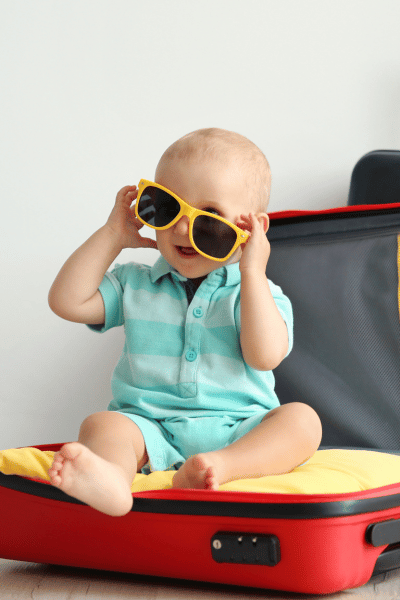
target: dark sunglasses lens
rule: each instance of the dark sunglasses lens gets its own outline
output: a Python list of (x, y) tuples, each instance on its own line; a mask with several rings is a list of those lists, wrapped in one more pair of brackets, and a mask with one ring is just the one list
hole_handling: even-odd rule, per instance
[(178, 214), (180, 210), (180, 205), (171, 195), (164, 191), (153, 186), (147, 186), (141, 195), (138, 206), (138, 213), (141, 219), (153, 227), (163, 227), (169, 224)]
[(219, 220), (205, 215), (200, 215), (195, 218), (193, 225), (193, 239), (199, 250), (212, 257), (217, 258), (225, 258), (232, 249), (237, 239), (237, 235), (233, 228)]

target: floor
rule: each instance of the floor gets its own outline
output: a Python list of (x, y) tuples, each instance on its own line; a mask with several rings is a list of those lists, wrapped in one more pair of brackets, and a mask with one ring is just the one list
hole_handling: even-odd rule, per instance
[[(245, 588), (138, 576), (54, 566), (0, 559), (0, 600), (79, 600), (96, 599), (118, 600), (123, 599), (142, 600), (254, 600), (261, 598), (268, 600), (307, 600), (310, 596), (300, 594), (276, 592)], [(320, 598), (331, 600), (398, 600), (400, 596), (400, 569), (373, 577), (366, 585), (359, 588), (324, 596), (311, 596), (314, 600)]]

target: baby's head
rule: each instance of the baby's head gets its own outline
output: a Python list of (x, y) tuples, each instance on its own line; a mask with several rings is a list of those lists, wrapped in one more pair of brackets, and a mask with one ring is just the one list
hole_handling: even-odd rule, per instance
[[(265, 214), (269, 200), (271, 175), (267, 159), (258, 147), (242, 135), (221, 129), (212, 128), (198, 130), (184, 136), (171, 145), (163, 154), (156, 169), (155, 181), (171, 191), (195, 208), (214, 214), (218, 214), (236, 226), (241, 220), (240, 216), (252, 212), (256, 214)], [(168, 229), (157, 231), (157, 245), (165, 259), (183, 275), (190, 278), (204, 277), (210, 272), (224, 265), (239, 261), (242, 252), (240, 246), (226, 262), (216, 262), (190, 250), (191, 246), (188, 231), (188, 217), (184, 216), (174, 225)]]
[(215, 166), (220, 170), (239, 176), (246, 188), (246, 192), (242, 199), (244, 211), (252, 210), (256, 212), (263, 212), (267, 210), (270, 195), (271, 179), (270, 166), (264, 154), (255, 144), (245, 137), (237, 133), (217, 128), (210, 128), (197, 130), (186, 135), (174, 142), (163, 154), (157, 167), (156, 176), (167, 169), (173, 167), (176, 162), (184, 163), (188, 171), (194, 163), (202, 163), (208, 166)]

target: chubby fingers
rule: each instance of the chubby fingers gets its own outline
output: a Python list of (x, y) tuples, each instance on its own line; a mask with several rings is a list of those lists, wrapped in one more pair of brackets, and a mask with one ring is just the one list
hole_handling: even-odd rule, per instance
[(240, 216), (241, 221), (237, 222), (237, 226), (243, 230), (251, 234), (252, 228), (251, 214), (248, 215), (242, 214)]
[(127, 185), (129, 186), (124, 186), (124, 187), (120, 189), (117, 195), (120, 196), (125, 196), (129, 193), (131, 192), (131, 193), (138, 189), (136, 185)]
[(239, 215), (242, 221), (236, 225), (244, 230), (247, 230), (250, 234), (253, 230), (261, 228), (265, 232), (268, 230), (269, 220), (267, 215), (263, 214), (257, 215), (251, 212), (247, 215), (243, 214)]
[(129, 200), (131, 204), (137, 198), (138, 194), (138, 190), (136, 186), (130, 186), (130, 188), (127, 192), (126, 195), (127, 201)]
[(128, 204), (128, 201), (130, 205), (135, 198), (136, 198), (138, 193), (137, 186), (133, 185), (135, 186), (125, 186), (118, 192), (116, 200), (118, 202), (123, 202), (124, 204)]

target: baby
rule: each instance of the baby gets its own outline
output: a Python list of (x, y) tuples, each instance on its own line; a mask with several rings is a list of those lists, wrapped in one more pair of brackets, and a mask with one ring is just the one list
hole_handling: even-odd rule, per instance
[[(65, 263), (48, 293), (50, 308), (59, 316), (103, 332), (114, 326), (124, 325), (126, 339), (123, 353), (112, 377), (113, 399), (107, 410), (88, 416), (81, 425), (78, 441), (65, 444), (55, 456), (49, 472), (51, 483), (70, 495), (113, 517), (126, 514), (132, 507), (131, 485), (136, 473), (174, 469), (173, 487), (217, 490), (219, 485), (240, 478), (252, 478), (289, 472), (312, 456), (319, 446), (322, 434), (320, 419), (312, 408), (298, 401), (280, 406), (274, 387), (273, 371), (292, 349), (292, 307), (286, 295), (265, 276), (270, 247), (266, 234), (269, 223), (267, 212), (271, 174), (267, 160), (258, 147), (240, 134), (218, 129), (205, 129), (192, 132), (171, 145), (159, 160), (154, 182), (142, 180), (139, 185), (122, 187), (106, 224), (93, 234)], [(107, 271), (123, 248), (157, 248), (162, 255), (152, 267), (130, 262)], [(156, 242), (139, 234), (145, 223), (156, 230)]]

